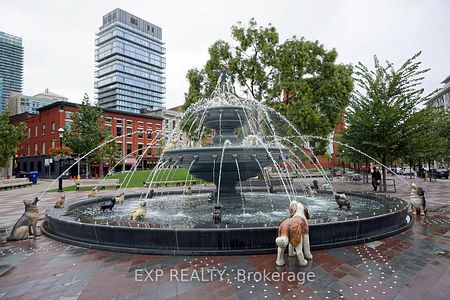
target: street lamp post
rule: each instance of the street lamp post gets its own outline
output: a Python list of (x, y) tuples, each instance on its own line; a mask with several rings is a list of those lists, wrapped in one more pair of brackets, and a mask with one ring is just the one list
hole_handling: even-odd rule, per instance
[[(59, 160), (59, 181), (58, 192), (63, 192), (63, 182), (62, 173), (63, 175), (62, 168), (62, 156)], [(64, 129), (63, 128), (59, 128), (58, 131), (59, 143), (59, 147), (62, 148), (62, 141), (64, 133)]]

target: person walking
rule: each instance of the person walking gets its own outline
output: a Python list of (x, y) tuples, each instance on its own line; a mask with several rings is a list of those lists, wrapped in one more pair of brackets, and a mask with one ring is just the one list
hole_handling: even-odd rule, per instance
[(373, 191), (376, 192), (379, 185), (380, 185), (381, 181), (381, 174), (375, 165), (373, 168), (372, 177), (372, 181)]

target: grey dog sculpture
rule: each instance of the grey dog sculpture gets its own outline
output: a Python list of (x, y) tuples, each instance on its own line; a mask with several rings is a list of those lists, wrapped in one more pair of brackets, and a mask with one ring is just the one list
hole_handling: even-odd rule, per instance
[(37, 231), (37, 222), (39, 218), (39, 211), (37, 205), (38, 200), (37, 196), (33, 201), (28, 201), (24, 200), (25, 210), (24, 214), (20, 218), (16, 223), (13, 228), (10, 235), (7, 240), (11, 241), (18, 240), (22, 240), (27, 239), (31, 234), (35, 237), (39, 235)]

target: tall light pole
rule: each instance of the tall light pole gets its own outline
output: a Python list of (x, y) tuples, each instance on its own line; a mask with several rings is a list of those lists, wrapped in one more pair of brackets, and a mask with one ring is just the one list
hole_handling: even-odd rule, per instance
[[(61, 156), (59, 160), (59, 181), (58, 192), (63, 192), (63, 180), (61, 175), (63, 174), (62, 169), (62, 154), (60, 154)], [(64, 129), (63, 128), (59, 128), (58, 131), (59, 143), (59, 147), (62, 148), (62, 141), (64, 133)]]

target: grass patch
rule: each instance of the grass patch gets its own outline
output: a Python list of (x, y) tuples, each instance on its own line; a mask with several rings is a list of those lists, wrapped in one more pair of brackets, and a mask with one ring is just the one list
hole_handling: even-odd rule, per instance
[[(182, 168), (174, 168), (172, 169), (163, 169), (153, 170), (137, 171), (133, 173), (131, 172), (117, 173), (113, 175), (106, 177), (106, 179), (119, 179), (122, 187), (126, 186), (131, 188), (140, 187), (144, 187), (144, 182), (153, 180), (153, 182), (181, 181), (190, 180), (195, 180), (197, 184), (203, 183), (204, 181), (196, 178), (189, 174), (186, 169)], [(64, 191), (76, 191), (76, 185), (64, 187)], [(80, 188), (80, 190), (91, 190), (91, 187), (87, 187), (85, 188)], [(58, 189), (53, 189), (48, 192), (56, 192)], [(115, 189), (115, 187), (106, 187), (106, 189)]]

